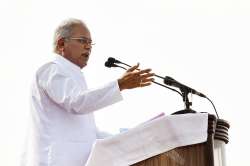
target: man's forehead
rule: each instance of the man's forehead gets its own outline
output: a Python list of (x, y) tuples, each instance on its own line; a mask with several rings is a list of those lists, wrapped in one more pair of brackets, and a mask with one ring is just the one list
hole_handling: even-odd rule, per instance
[(81, 24), (79, 24), (75, 26), (73, 30), (73, 34), (81, 35), (86, 37), (87, 36), (85, 35), (90, 36), (90, 33), (88, 29), (85, 25)]

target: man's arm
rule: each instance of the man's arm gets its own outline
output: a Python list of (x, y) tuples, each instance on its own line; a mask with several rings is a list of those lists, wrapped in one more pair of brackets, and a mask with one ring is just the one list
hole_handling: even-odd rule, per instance
[(44, 92), (52, 101), (66, 110), (66, 111), (77, 114), (84, 114), (92, 112), (110, 105), (122, 100), (121, 91), (126, 89), (130, 89), (140, 87), (144, 87), (150, 85), (153, 78), (150, 78), (155, 74), (150, 73), (150, 69), (143, 70), (137, 71), (139, 64), (137, 64), (126, 71), (122, 77), (116, 81), (111, 82), (101, 87), (94, 89), (90, 89), (86, 90), (79, 86), (79, 85), (72, 77), (68, 76), (61, 71), (56, 65), (51, 65), (47, 71), (43, 73), (41, 77), (38, 78), (39, 85), (41, 86)]
[(46, 95), (47, 95), (51, 102), (53, 102), (57, 105), (64, 109), (65, 111), (76, 114), (86, 114), (115, 103), (122, 100), (121, 93), (117, 81), (113, 81), (101, 87), (94, 89), (86, 89), (81, 86), (73, 77), (69, 76), (62, 72), (60, 68), (56, 65), (53, 64), (48, 66), (37, 75), (37, 83), (40, 90)]

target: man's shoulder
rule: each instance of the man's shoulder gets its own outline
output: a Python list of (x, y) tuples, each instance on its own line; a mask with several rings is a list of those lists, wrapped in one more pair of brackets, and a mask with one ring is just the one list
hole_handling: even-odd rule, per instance
[(55, 63), (52, 61), (53, 62), (49, 62), (39, 67), (37, 71), (36, 70), (36, 75), (40, 75), (48, 73), (46, 74), (48, 74), (53, 71), (55, 71), (59, 69), (59, 66)]
[(38, 79), (45, 79), (45, 80), (57, 75), (66, 76), (66, 71), (64, 71), (63, 67), (60, 66), (60, 65), (53, 61), (52, 61), (50, 62), (49, 62), (45, 64), (38, 68), (38, 69), (35, 74)]
[(57, 56), (56, 54), (55, 56), (49, 59), (50, 60), (46, 62), (48, 63), (45, 63), (38, 68), (35, 73), (37, 75), (46, 74), (46, 73), (48, 74), (54, 71), (56, 71), (61, 70), (61, 69), (60, 65), (56, 62), (56, 58)]

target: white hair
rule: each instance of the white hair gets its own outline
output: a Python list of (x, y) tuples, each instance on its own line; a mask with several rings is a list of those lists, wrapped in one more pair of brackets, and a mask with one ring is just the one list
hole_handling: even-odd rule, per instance
[(66, 20), (65, 20), (57, 27), (55, 31), (54, 36), (53, 44), (54, 52), (57, 52), (57, 43), (59, 39), (63, 38), (67, 38), (71, 36), (73, 30), (76, 25), (82, 25), (86, 26), (85, 23), (78, 19), (71, 18)]

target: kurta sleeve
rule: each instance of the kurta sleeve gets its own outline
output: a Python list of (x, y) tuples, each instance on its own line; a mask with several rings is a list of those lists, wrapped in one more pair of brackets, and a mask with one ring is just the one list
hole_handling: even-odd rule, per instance
[(55, 65), (49, 65), (45, 70), (41, 71), (37, 74), (37, 82), (41, 88), (44, 93), (50, 98), (50, 100), (58, 105), (68, 112), (76, 114), (86, 114), (92, 112), (110, 105), (122, 100), (121, 93), (117, 81), (113, 81), (101, 87), (94, 89), (85, 89), (72, 77), (64, 73)]

